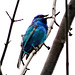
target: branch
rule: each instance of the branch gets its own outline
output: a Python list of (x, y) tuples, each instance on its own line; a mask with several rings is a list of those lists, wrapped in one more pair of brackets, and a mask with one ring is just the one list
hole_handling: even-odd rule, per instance
[(20, 19), (18, 20), (14, 20), (14, 22), (22, 21), (24, 19)]
[(14, 21), (6, 10), (6, 13), (10, 19), (11, 21), (15, 22), (22, 21), (24, 19), (15, 20)]
[[(52, 75), (52, 73), (54, 69), (60, 54), (64, 45), (65, 41), (65, 29), (66, 23), (66, 19), (65, 15), (67, 14), (65, 14), (60, 25), (60, 27), (57, 34), (52, 46), (51, 51), (50, 51), (47, 59), (45, 64), (41, 73), (41, 75)], [(68, 7), (69, 12), (68, 15), (69, 23), (68, 27), (69, 29), (71, 25), (75, 15), (75, 0), (71, 0)], [(68, 31), (67, 32), (68, 34)]]
[(0, 68), (0, 75), (2, 75), (1, 66)]
[[(2, 65), (3, 61), (7, 48), (10, 41), (9, 41), (12, 29), (12, 28), (14, 21), (14, 20), (18, 6), (20, 0), (17, 0), (17, 2), (14, 12), (11, 22), (9, 31), (6, 43), (5, 42), (5, 47), (2, 55), (0, 64)], [(6, 12), (10, 19), (11, 19), (11, 18), (7, 11)]]
[(0, 75), (3, 75), (1, 69), (1, 61), (0, 64)]
[[(60, 12), (59, 12), (56, 14), (56, 0), (53, 0), (53, 8), (52, 8), (52, 20), (49, 27), (49, 26), (48, 33), (47, 33), (47, 38), (49, 35), (53, 27), (53, 25), (55, 21), (55, 17), (56, 17), (56, 15), (58, 15)], [(56, 14), (56, 15), (55, 14)]]

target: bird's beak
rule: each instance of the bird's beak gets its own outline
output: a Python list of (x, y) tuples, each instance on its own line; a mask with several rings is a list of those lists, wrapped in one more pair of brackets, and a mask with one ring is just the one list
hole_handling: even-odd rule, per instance
[(43, 16), (46, 17), (49, 15), (49, 14), (45, 15)]
[(44, 19), (48, 19), (52, 18), (52, 16), (50, 17), (46, 17), (50, 14), (46, 15), (45, 14)]

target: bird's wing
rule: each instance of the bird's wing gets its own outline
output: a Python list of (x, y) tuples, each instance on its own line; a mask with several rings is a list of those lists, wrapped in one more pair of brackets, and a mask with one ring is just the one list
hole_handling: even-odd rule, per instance
[[(24, 37), (24, 41), (23, 39), (24, 43), (25, 41), (24, 48), (25, 46), (30, 39), (37, 27), (36, 25), (33, 27), (29, 27)], [(20, 53), (17, 65), (17, 68), (19, 68), (22, 60), (23, 52), (23, 46), (22, 49)]]
[(37, 27), (36, 25), (34, 26), (32, 26), (28, 28), (26, 33), (23, 39), (24, 43), (24, 47), (25, 47), (27, 43), (30, 39), (32, 35), (35, 31)]

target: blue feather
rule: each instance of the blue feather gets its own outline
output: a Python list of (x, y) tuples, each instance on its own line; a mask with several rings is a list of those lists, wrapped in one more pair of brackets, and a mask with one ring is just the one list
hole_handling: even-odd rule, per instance
[[(35, 47), (38, 47), (38, 45), (40, 45), (40, 44), (44, 43), (45, 40), (46, 40), (46, 37), (47, 37), (47, 31), (48, 31), (47, 20), (50, 17), (47, 17), (48, 15), (38, 15), (34, 17), (34, 18), (30, 26), (28, 28), (23, 38), (22, 49), (20, 53), (20, 56), (19, 56), (18, 63), (17, 63), (17, 66), (19, 68), (20, 67), (20, 64), (25, 54), (28, 56), (26, 56), (26, 60), (28, 58), (30, 52), (30, 54)], [(45, 18), (46, 17), (46, 18)]]
[[(23, 44), (24, 48), (24, 54), (26, 54), (31, 51), (34, 47), (36, 47), (42, 43), (46, 40), (48, 28), (47, 23), (47, 19), (45, 19), (41, 17), (38, 18), (38, 16), (43, 16), (44, 18), (44, 15), (39, 15), (33, 19), (32, 23), (28, 28), (25, 35), (24, 36), (23, 40), (24, 40)], [(37, 26), (37, 27), (34, 33), (33, 32), (31, 39), (30, 37), (30, 41), (29, 38), (30, 36), (32, 31), (33, 31), (35, 26)]]

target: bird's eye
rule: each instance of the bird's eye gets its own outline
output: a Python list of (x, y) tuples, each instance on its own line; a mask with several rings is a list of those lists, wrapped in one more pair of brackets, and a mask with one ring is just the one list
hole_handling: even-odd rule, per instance
[(43, 18), (43, 16), (38, 16), (38, 18)]
[(41, 18), (41, 16), (38, 16), (38, 18)]

